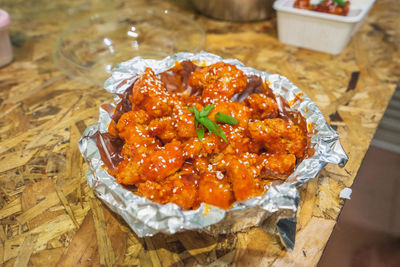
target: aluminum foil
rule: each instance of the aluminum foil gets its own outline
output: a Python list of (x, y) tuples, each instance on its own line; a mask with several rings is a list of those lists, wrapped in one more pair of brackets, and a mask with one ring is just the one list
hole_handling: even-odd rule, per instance
[[(144, 59), (137, 57), (122, 63), (112, 72), (112, 76), (105, 82), (105, 89), (115, 95), (114, 103), (100, 107), (99, 125), (89, 126), (79, 142), (79, 148), (89, 167), (86, 177), (89, 185), (100, 199), (104, 201), (111, 209), (122, 216), (136, 234), (140, 237), (151, 236), (159, 232), (173, 234), (180, 231), (189, 230), (198, 230), (207, 232), (214, 235), (239, 231), (243, 231), (252, 226), (261, 225), (268, 217), (275, 218), (276, 231), (287, 248), (293, 248), (296, 228), (296, 213), (299, 200), (298, 186), (317, 176), (321, 169), (328, 163), (338, 164), (343, 167), (348, 159), (338, 139), (338, 135), (327, 123), (317, 106), (298, 88), (286, 78), (280, 75), (267, 73), (245, 66), (236, 59), (223, 59), (216, 55), (204, 52), (196, 53), (178, 53), (160, 60)], [(235, 203), (231, 209), (226, 210), (207, 204), (202, 203), (197, 210), (184, 210), (172, 203), (162, 205), (139, 196), (123, 188), (102, 166), (103, 165), (94, 135), (96, 131), (107, 132), (108, 123), (112, 120), (110, 112), (121, 99), (117, 95), (122, 93), (134, 83), (139, 73), (144, 72), (146, 66), (152, 68), (156, 74), (163, 72), (173, 67), (175, 61), (192, 60), (209, 65), (222, 61), (235, 65), (247, 75), (257, 75), (264, 81), (270, 81), (270, 87), (277, 96), (281, 96), (289, 102), (302, 94), (301, 101), (295, 101), (291, 107), (299, 111), (313, 127), (313, 133), (311, 137), (311, 147), (316, 150), (312, 157), (303, 160), (295, 169), (285, 183), (271, 185), (268, 191), (263, 195), (244, 201)], [(278, 106), (282, 107), (278, 100)]]

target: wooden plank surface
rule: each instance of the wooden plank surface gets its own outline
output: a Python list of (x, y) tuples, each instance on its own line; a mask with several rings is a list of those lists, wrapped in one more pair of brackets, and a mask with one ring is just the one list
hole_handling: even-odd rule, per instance
[(341, 55), (334, 56), (284, 45), (277, 41), (276, 19), (252, 23), (232, 23), (212, 20), (195, 12), (188, 1), (180, 0), (165, 1), (157, 5), (175, 9), (197, 20), (206, 31), (206, 43), (203, 49), (227, 58), (237, 58), (247, 65), (261, 70), (286, 76), (314, 100), (331, 124), (340, 134), (342, 143), (350, 159), (344, 169), (329, 164), (316, 178), (300, 188), (301, 201), (298, 212), (297, 239), (294, 251), (288, 252), (284, 250), (277, 237), (256, 227), (244, 233), (220, 236), (216, 238), (193, 232), (170, 235), (159, 234), (148, 238), (138, 238), (120, 217), (109, 210), (94, 197), (87, 185), (84, 175), (86, 168), (78, 151), (77, 143), (86, 126), (97, 123), (99, 105), (112, 101), (112, 96), (98, 86), (83, 83), (69, 78), (54, 66), (51, 54), (57, 37), (66, 25), (96, 12), (142, 5), (146, 1), (106, 0), (85, 1), (81, 0), (40, 1), (4, 0), (2, 5), (12, 16), (11, 34), (15, 55), (14, 63), (0, 69), (0, 259), (7, 266), (96, 266), (100, 265), (159, 266), (231, 265), (244, 266), (316, 266), (345, 203), (338, 196), (343, 187), (351, 187), (376, 129), (400, 76), (400, 15), (400, 7), (396, 0), (383, 0), (377, 1), (359, 31)]

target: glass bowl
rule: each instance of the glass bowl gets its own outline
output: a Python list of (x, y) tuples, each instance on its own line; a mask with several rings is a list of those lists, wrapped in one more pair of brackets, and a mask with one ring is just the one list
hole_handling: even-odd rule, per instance
[(76, 22), (64, 31), (57, 40), (53, 56), (55, 65), (70, 77), (94, 84), (103, 85), (113, 69), (118, 63), (139, 56), (146, 58), (160, 59), (164, 57), (181, 51), (198, 52), (204, 44), (205, 35), (201, 26), (191, 18), (175, 11), (160, 8), (140, 7), (141, 8), (127, 9), (93, 15), (89, 18)]

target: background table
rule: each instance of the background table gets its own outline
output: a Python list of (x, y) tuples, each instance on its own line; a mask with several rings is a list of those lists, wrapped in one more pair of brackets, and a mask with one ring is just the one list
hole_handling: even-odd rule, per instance
[(213, 20), (196, 13), (187, 1), (171, 1), (155, 4), (175, 9), (196, 19), (207, 32), (204, 50), (229, 58), (237, 58), (249, 66), (272, 73), (279, 73), (287, 77), (313, 99), (334, 128), (340, 133), (342, 143), (350, 158), (345, 168), (329, 165), (314, 179), (300, 188), (301, 200), (298, 212), (297, 239), (294, 251), (286, 252), (276, 236), (257, 228), (241, 233), (214, 238), (194, 232), (138, 238), (118, 216), (108, 210), (92, 193), (86, 184), (84, 175), (87, 167), (80, 155), (77, 144), (86, 126), (97, 123), (99, 104), (109, 102), (112, 96), (100, 87), (88, 85), (71, 79), (54, 67), (52, 53), (57, 35), (71, 22), (95, 12), (134, 6), (146, 1), (102, 0), (87, 1), (79, 0), (46, 1), (4, 0), (2, 5), (12, 16), (11, 34), (15, 50), (15, 61), (0, 70), (0, 224), (0, 260), (7, 266), (15, 265), (49, 266), (57, 263), (61, 266), (92, 265), (111, 265), (176, 266), (200, 264), (214, 266), (231, 263), (246, 266), (278, 266), (295, 265), (312, 266), (318, 263), (344, 203), (338, 194), (344, 187), (351, 187), (363, 158), (400, 76), (400, 6), (396, 0), (380, 0), (376, 2), (364, 24), (341, 55), (335, 56), (283, 45), (277, 40), (275, 19), (253, 23), (232, 23)]

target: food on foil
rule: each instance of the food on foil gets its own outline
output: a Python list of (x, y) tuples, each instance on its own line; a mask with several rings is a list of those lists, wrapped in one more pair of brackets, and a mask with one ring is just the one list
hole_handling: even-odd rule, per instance
[(310, 3), (313, 1), (309, 0), (296, 0), (294, 4), (295, 9), (296, 8), (303, 9), (331, 14), (345, 16), (348, 14), (350, 6), (350, 1), (340, 0), (322, 0), (318, 2), (320, 3), (314, 4)]
[[(121, 97), (122, 101), (116, 107), (107, 133), (101, 138), (108, 141), (114, 148), (113, 159), (104, 161), (110, 174), (115, 177), (117, 182), (129, 188), (133, 193), (160, 204), (173, 203), (186, 210), (197, 209), (203, 202), (224, 209), (230, 209), (235, 201), (242, 201), (264, 194), (272, 181), (285, 180), (292, 174), (297, 164), (310, 154), (308, 133), (304, 117), (298, 112), (285, 112), (280, 110), (272, 90), (258, 76), (246, 74), (234, 65), (220, 62), (205, 67), (193, 61), (175, 62), (174, 67), (157, 75), (151, 68), (146, 68)], [(287, 106), (286, 100), (280, 99)]]
[[(296, 213), (299, 202), (299, 194), (296, 188), (317, 176), (321, 169), (328, 163), (338, 164), (343, 167), (348, 159), (338, 139), (338, 135), (327, 123), (315, 103), (285, 77), (260, 71), (246, 66), (234, 59), (223, 59), (219, 56), (204, 52), (194, 53), (183, 52), (172, 55), (161, 60), (145, 59), (138, 57), (119, 64), (105, 84), (105, 89), (109, 92), (115, 94), (115, 102), (102, 105), (99, 111), (99, 120), (97, 125), (88, 126), (79, 142), (79, 148), (89, 167), (86, 177), (89, 185), (95, 193), (110, 209), (119, 214), (139, 237), (150, 236), (160, 232), (171, 234), (187, 230), (199, 230), (215, 235), (231, 233), (244, 230), (261, 224), (273, 214), (278, 232), (285, 246), (293, 249), (296, 226)], [(264, 174), (277, 179), (269, 185), (266, 193), (246, 200), (234, 202), (229, 209), (223, 209), (216, 206), (203, 203), (196, 209), (185, 210), (173, 203), (161, 204), (144, 197), (137, 195), (138, 185), (120, 185), (109, 172), (115, 171), (123, 160), (122, 149), (125, 143), (119, 136), (116, 128), (122, 115), (133, 109), (130, 100), (132, 87), (148, 66), (152, 69), (169, 94), (176, 92), (187, 92), (188, 97), (201, 96), (204, 89), (189, 84), (190, 73), (204, 68), (200, 67), (222, 62), (233, 65), (244, 73), (247, 78), (246, 86), (243, 91), (232, 96), (230, 100), (246, 105), (255, 105), (261, 100), (248, 97), (261, 94), (260, 98), (269, 99), (264, 102), (269, 108), (258, 108), (257, 116), (248, 120), (266, 121), (269, 113), (275, 119), (280, 119), (294, 125), (307, 134), (307, 143), (303, 158), (296, 158), (295, 170), (286, 178), (287, 174), (280, 175), (275, 171), (270, 174)], [(215, 106), (210, 110), (216, 113), (209, 118), (223, 130), (226, 123), (218, 123), (218, 119), (240, 125), (241, 119), (230, 113), (232, 109), (216, 111)], [(205, 127), (203, 137), (222, 138), (219, 142), (226, 144), (220, 131), (211, 131)], [(207, 105), (217, 105), (219, 100), (211, 101), (195, 108), (201, 113)], [(202, 136), (202, 129), (196, 130), (196, 113), (194, 118), (196, 137)], [(266, 97), (274, 98), (278, 108), (277, 113), (268, 111), (273, 108), (275, 102)], [(194, 106), (188, 106), (188, 115), (195, 112)], [(201, 117), (208, 116), (203, 113), (197, 116), (197, 121), (205, 121)], [(205, 181), (216, 181), (214, 177), (206, 177)], [(171, 184), (177, 182), (180, 187), (183, 180), (174, 180)], [(209, 81), (200, 80), (201, 84), (208, 85)], [(287, 136), (279, 141), (286, 144)], [(170, 150), (177, 144), (171, 141)], [(277, 153), (276, 161), (282, 162)], [(221, 196), (214, 194), (215, 199)], [(268, 161), (273, 164), (272, 157)], [(181, 135), (187, 132), (181, 130)], [(206, 171), (209, 165), (204, 165)], [(286, 152), (281, 154), (295, 154)], [(221, 177), (218, 171), (217, 178)], [(176, 130), (186, 129), (180, 127)], [(246, 165), (246, 169), (252, 170)], [(187, 190), (188, 195), (192, 191)]]

